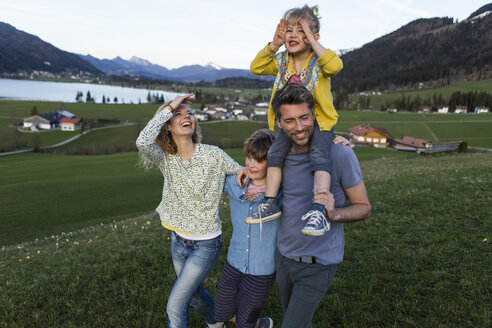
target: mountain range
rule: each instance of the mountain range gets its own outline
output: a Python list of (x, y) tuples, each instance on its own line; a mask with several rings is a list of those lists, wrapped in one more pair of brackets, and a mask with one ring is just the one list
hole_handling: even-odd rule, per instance
[[(492, 77), (492, 3), (480, 8), (463, 21), (459, 23), (448, 17), (440, 18), (418, 19), (357, 49), (351, 49), (338, 52), (344, 62), (344, 68), (333, 80), (332, 84), (335, 89), (350, 92), (374, 89), (385, 89), (397, 86), (409, 86), (428, 81), (444, 81), (448, 83), (461, 79), (480, 79)], [(42, 71), (54, 73), (81, 73), (99, 76), (106, 75), (129, 77), (143, 77), (151, 79), (188, 82), (192, 81), (215, 81), (232, 77), (273, 79), (269, 76), (263, 77), (251, 74), (249, 70), (223, 68), (212, 63), (203, 66), (193, 65), (170, 69), (137, 57), (126, 60), (120, 57), (112, 59), (99, 59), (90, 55), (78, 55), (61, 50), (35, 36), (19, 30), (8, 24), (0, 22), (0, 75), (14, 75), (23, 72)]]
[(129, 61), (119, 57), (112, 59), (99, 59), (90, 55), (78, 55), (83, 59), (90, 63), (98, 69), (108, 75), (127, 76), (141, 76), (153, 79), (157, 79), (177, 81), (186, 81), (190, 82), (197, 81), (214, 81), (231, 77), (241, 77), (259, 79), (273, 79), (270, 77), (262, 77), (252, 74), (249, 70), (243, 69), (237, 69), (223, 68), (213, 63), (210, 63), (204, 66), (196, 65), (183, 66), (175, 69), (167, 69), (167, 68), (137, 57), (132, 57)]

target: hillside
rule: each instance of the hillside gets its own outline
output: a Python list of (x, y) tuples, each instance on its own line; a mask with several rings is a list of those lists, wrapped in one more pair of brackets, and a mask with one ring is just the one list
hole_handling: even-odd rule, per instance
[[(491, 153), (420, 157), (408, 160), (382, 159), (360, 163), (372, 208), (372, 216), (366, 221), (345, 225), (345, 256), (333, 283), (315, 315), (316, 327), (353, 327), (491, 327), (492, 291), (490, 268), (492, 227), (489, 214), (491, 172), (490, 167)], [(166, 321), (165, 304), (175, 279), (169, 243), (170, 233), (161, 226), (156, 214), (140, 216), (124, 214), (111, 223), (101, 224), (97, 210), (91, 218), (93, 222), (76, 232), (48, 234), (48, 239), (0, 248), (1, 314), (0, 327), (159, 327)], [(94, 206), (107, 206), (120, 191), (119, 186), (126, 184), (133, 189), (135, 205), (149, 197), (140, 197), (139, 192), (154, 188), (155, 196), (148, 204), (148, 214), (158, 203), (163, 182), (157, 169), (137, 186), (138, 179), (126, 181), (120, 177), (121, 185), (108, 184), (106, 201), (94, 202)], [(215, 296), (231, 235), (228, 201), (224, 198), (220, 205), (224, 246), (218, 262), (204, 283), (208, 291)], [(280, 328), (282, 312), (276, 285), (268, 298), (263, 314), (271, 316)], [(191, 310), (190, 327), (207, 326), (197, 312)], [(83, 208), (90, 196), (84, 191), (77, 208)], [(103, 178), (114, 172), (90, 168)], [(119, 157), (113, 157), (112, 165), (118, 163)], [(119, 206), (108, 206), (109, 212)]]
[(80, 71), (97, 75), (102, 73), (92, 65), (78, 56), (74, 54), (61, 50), (33, 35), (18, 30), (14, 27), (8, 24), (0, 22), (0, 73), (17, 73), (20, 71), (30, 72), (34, 70), (44, 71), (54, 73), (60, 73), (64, 72), (73, 73), (79, 73)]
[(395, 31), (342, 56), (344, 67), (341, 73), (334, 78), (333, 86), (339, 90), (344, 89), (350, 92), (375, 89), (383, 90), (405, 86), (410, 89), (415, 88), (417, 83), (433, 81), (438, 84), (447, 84), (465, 80), (478, 80), (492, 77), (492, 14), (485, 14), (484, 9), (479, 9), (477, 15), (459, 23), (455, 23), (452, 18), (440, 18), (418, 19)]

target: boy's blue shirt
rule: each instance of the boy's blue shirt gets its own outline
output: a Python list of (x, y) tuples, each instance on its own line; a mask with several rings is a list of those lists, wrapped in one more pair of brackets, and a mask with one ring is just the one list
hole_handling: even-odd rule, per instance
[[(258, 275), (267, 275), (275, 273), (275, 262), (274, 257), (276, 246), (277, 234), (281, 218), (262, 223), (261, 234), (260, 239), (260, 224), (246, 224), (244, 220), (255, 212), (265, 196), (263, 195), (251, 202), (243, 197), (247, 190), (247, 185), (242, 188), (236, 183), (236, 175), (228, 175), (224, 186), (224, 190), (229, 196), (230, 202), (231, 220), (233, 227), (233, 232), (228, 251), (227, 258), (228, 262), (234, 267), (245, 274)], [(281, 192), (278, 193), (277, 200), (277, 204), (281, 209)]]

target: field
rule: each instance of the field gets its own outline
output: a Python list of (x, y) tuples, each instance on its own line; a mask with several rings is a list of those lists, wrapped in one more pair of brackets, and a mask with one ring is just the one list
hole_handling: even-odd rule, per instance
[[(113, 119), (136, 123), (130, 126), (94, 131), (49, 153), (27, 153), (0, 157), (0, 327), (152, 327), (166, 325), (165, 305), (174, 280), (169, 243), (169, 232), (163, 229), (153, 211), (161, 199), (162, 175), (157, 169), (146, 171), (139, 166), (134, 144), (138, 132), (156, 110), (156, 105), (137, 105), (67, 104), (67, 109), (79, 117)], [(373, 210), (371, 218), (364, 222), (346, 225), (346, 254), (336, 278), (315, 316), (315, 326), (360, 327), (490, 327), (492, 323), (492, 278), (490, 274), (492, 221), (490, 211), (492, 183), (492, 152), (422, 156), (412, 153), (364, 147), (355, 150), (360, 161)], [(388, 128), (394, 137), (406, 135), (438, 141), (463, 140), (470, 146), (492, 148), (492, 115), (433, 115), (355, 111), (342, 111), (335, 131), (347, 134), (347, 128), (363, 123)], [(56, 103), (0, 101), (0, 145), (14, 141), (43, 146), (59, 142), (76, 134), (58, 131), (29, 134), (18, 132), (7, 126), (29, 115), (34, 104), (40, 113), (55, 111)], [(220, 145), (240, 164), (245, 164), (241, 144), (252, 131), (266, 126), (263, 118), (256, 122), (217, 122), (200, 124), (205, 142)], [(206, 281), (207, 289), (215, 294), (231, 233), (228, 202), (225, 198), (220, 209), (223, 225), (224, 250), (218, 263)], [(263, 313), (275, 319), (275, 326), (280, 325), (282, 314), (275, 285)], [(197, 313), (192, 310), (190, 327), (205, 326)], [(88, 156), (82, 154), (115, 153), (110, 155)]]
[[(348, 133), (348, 128), (362, 123), (387, 128), (395, 138), (400, 138), (405, 135), (435, 141), (466, 141), (471, 146), (486, 148), (492, 148), (492, 114), (476, 115), (472, 114), (460, 115), (451, 114), (445, 115), (432, 114), (402, 113), (389, 114), (385, 112), (367, 111), (340, 111), (340, 117), (335, 129), (338, 133)], [(146, 122), (151, 118), (156, 109), (157, 105), (142, 104), (138, 105), (118, 104), (84, 104), (75, 103), (67, 105), (67, 109), (74, 113), (77, 117), (111, 119), (118, 119), (123, 122), (133, 122), (137, 124), (135, 128), (112, 129), (111, 132), (93, 132), (79, 139), (72, 145), (67, 145), (59, 151), (66, 153), (78, 153), (74, 150), (83, 147), (87, 149), (102, 148), (101, 154), (112, 147), (129, 150), (136, 137), (136, 130), (141, 129)], [(57, 105), (53, 103), (14, 101), (0, 101), (0, 147), (15, 140), (19, 140), (32, 146), (36, 143), (41, 146), (53, 144), (69, 138), (74, 133), (57, 131), (45, 132), (37, 134), (16, 133), (6, 125), (22, 119), (10, 119), (1, 117), (29, 117), (32, 107), (36, 105), (40, 113), (54, 111)], [(205, 138), (203, 142), (215, 144), (225, 148), (239, 147), (244, 139), (255, 129), (265, 127), (266, 117), (259, 116), (258, 122), (238, 122), (200, 123)]]
[[(0, 206), (1, 210), (0, 215), (0, 246), (28, 241), (82, 228), (95, 224), (112, 222), (115, 218), (132, 216), (150, 212), (155, 208), (161, 194), (162, 176), (158, 170), (145, 171), (138, 166), (138, 154), (133, 152), (113, 155), (89, 156), (68, 156), (30, 153), (0, 157)], [(370, 148), (356, 148), (358, 156), (361, 160), (385, 157), (415, 157), (416, 154)], [(227, 151), (239, 164), (244, 165), (244, 156), (241, 149), (228, 149)]]
[[(2, 168), (1, 185), (10, 187), (0, 190), (1, 208), (18, 213), (35, 198), (42, 198), (48, 207), (63, 206), (57, 199), (63, 192), (78, 200), (69, 213), (64, 213), (56, 220), (36, 224), (36, 230), (78, 217), (84, 229), (71, 233), (56, 233), (50, 238), (2, 248), (0, 252), (0, 327), (152, 327), (165, 325), (165, 304), (174, 280), (169, 243), (169, 233), (162, 228), (155, 214), (137, 215), (155, 207), (160, 198), (161, 180), (160, 173), (152, 171), (147, 173), (136, 167), (136, 153), (105, 156), (61, 156), (41, 154), (24, 154), (1, 159)], [(491, 327), (492, 278), (490, 274), (492, 221), (490, 214), (492, 175), (490, 153), (422, 157), (362, 160), (361, 166), (373, 209), (371, 218), (363, 222), (345, 225), (346, 237), (345, 258), (329, 291), (315, 315), (315, 327)], [(231, 232), (228, 203), (224, 198), (220, 208), (223, 221), (224, 250), (218, 263), (206, 281), (206, 288), (215, 295)], [(279, 326), (282, 317), (276, 285), (262, 314), (271, 316)], [(192, 310), (190, 327), (201, 327), (206, 323)], [(100, 225), (100, 213), (111, 213), (115, 221)], [(135, 199), (127, 205), (118, 195), (127, 193)], [(4, 200), (6, 195), (13, 200), (20, 196), (23, 201), (6, 204)], [(16, 183), (22, 174), (34, 183)], [(20, 229), (16, 234), (32, 239), (25, 229)], [(44, 174), (31, 171), (32, 167), (40, 167)], [(14, 162), (27, 164), (19, 166), (15, 175)], [(51, 175), (47, 175), (49, 166), (54, 166)], [(47, 189), (60, 189), (57, 195)], [(9, 221), (20, 221), (21, 215)], [(7, 222), (2, 222), (2, 234)]]
[[(391, 103), (403, 94), (408, 97), (409, 95), (412, 99), (418, 95), (419, 95), (421, 99), (425, 99), (430, 96), (431, 98), (433, 94), (441, 94), (445, 100), (449, 99), (452, 93), (458, 91), (464, 93), (473, 91), (482, 92), (490, 92), (492, 89), (492, 78), (487, 80), (483, 80), (471, 82), (465, 82), (437, 88), (429, 89), (425, 89), (412, 91), (398, 92), (379, 95), (371, 96), (370, 101), (370, 106), (374, 108), (380, 108), (388, 102)], [(349, 96), (349, 101), (356, 103), (358, 96)]]

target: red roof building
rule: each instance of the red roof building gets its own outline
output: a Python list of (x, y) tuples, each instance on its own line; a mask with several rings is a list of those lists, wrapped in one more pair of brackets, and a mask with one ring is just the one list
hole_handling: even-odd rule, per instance
[(389, 140), (392, 138), (390, 133), (386, 128), (370, 126), (363, 124), (350, 128), (349, 127), (350, 134), (349, 138), (353, 143), (358, 144), (371, 145), (375, 147), (385, 148), (389, 146)]

